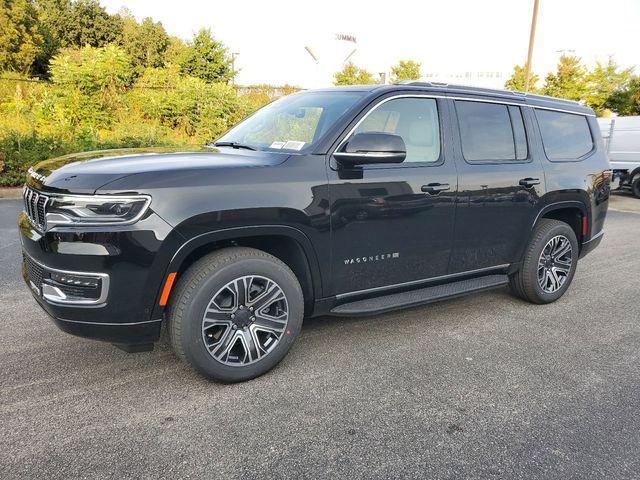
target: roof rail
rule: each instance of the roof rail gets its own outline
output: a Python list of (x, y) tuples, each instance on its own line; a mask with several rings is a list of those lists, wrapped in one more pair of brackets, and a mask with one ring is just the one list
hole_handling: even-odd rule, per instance
[(405, 85), (416, 86), (437, 87), (446, 87), (450, 84), (446, 82), (431, 82), (411, 80), (400, 80), (402, 81), (395, 82), (394, 85)]
[(511, 95), (520, 97), (537, 98), (541, 100), (545, 100), (557, 102), (561, 102), (569, 104), (582, 105), (579, 101), (572, 100), (537, 94), (528, 93), (505, 89), (499, 89), (465, 85), (450, 84), (445, 82), (431, 82), (408, 80), (395, 82), (395, 85), (418, 86), (426, 87), (445, 88), (461, 91), (465, 90), (476, 93)]

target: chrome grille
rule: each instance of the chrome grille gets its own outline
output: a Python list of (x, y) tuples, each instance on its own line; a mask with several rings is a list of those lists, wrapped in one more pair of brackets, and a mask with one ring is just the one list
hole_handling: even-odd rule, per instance
[(31, 222), (37, 227), (42, 230), (44, 230), (46, 225), (45, 217), (46, 213), (46, 207), (49, 201), (49, 197), (30, 188), (25, 186), (23, 190), (24, 210)]

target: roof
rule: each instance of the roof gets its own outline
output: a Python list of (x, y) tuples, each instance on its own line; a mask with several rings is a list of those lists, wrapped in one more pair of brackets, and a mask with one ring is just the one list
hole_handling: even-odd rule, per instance
[(359, 85), (330, 87), (314, 91), (352, 91), (384, 93), (402, 90), (426, 91), (446, 95), (466, 97), (467, 96), (481, 97), (513, 103), (518, 103), (585, 114), (595, 115), (592, 110), (576, 101), (547, 96), (500, 89), (493, 89), (473, 86), (457, 85), (435, 82), (409, 81), (404, 81), (389, 85)]

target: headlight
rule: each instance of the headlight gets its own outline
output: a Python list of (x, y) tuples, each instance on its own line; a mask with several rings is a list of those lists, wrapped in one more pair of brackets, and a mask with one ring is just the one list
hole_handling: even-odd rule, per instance
[(116, 196), (102, 195), (86, 196), (66, 195), (56, 196), (50, 196), (46, 206), (46, 228), (50, 229), (56, 226), (88, 226), (123, 225), (135, 223), (144, 215), (150, 203), (150, 196)]

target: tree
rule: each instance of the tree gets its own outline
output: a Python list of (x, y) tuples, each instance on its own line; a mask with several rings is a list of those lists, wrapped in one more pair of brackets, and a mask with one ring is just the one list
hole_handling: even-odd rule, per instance
[(586, 93), (588, 88), (585, 69), (579, 57), (562, 55), (557, 66), (557, 71), (548, 74), (545, 80), (545, 85), (541, 91), (546, 95), (578, 101), (582, 99)]
[(640, 115), (640, 76), (631, 76), (626, 85), (611, 93), (605, 103), (605, 107), (612, 110), (618, 114), (626, 116), (633, 115)]
[(160, 22), (155, 22), (150, 18), (145, 18), (140, 25), (131, 14), (130, 12), (121, 10), (120, 15), (122, 19), (122, 45), (136, 68), (160, 67), (164, 65), (166, 51), (169, 44), (169, 38), (164, 28)]
[[(526, 68), (519, 65), (515, 65), (514, 70), (511, 76), (505, 83), (504, 88), (509, 90), (523, 92), (525, 91), (526, 75)], [(540, 90), (535, 86), (538, 82), (539, 78), (537, 75), (532, 73), (530, 77), (529, 90), (530, 93), (536, 93)]]
[(0, 0), (0, 70), (9, 70), (21, 73), (29, 73), (33, 64), (44, 41), (38, 27), (37, 12), (29, 0)]
[(167, 64), (180, 66), (188, 55), (190, 50), (189, 45), (184, 41), (180, 38), (175, 36), (169, 36), (167, 49), (165, 53), (165, 63)]
[(120, 40), (122, 33), (122, 19), (117, 15), (109, 15), (97, 0), (40, 0), (38, 4), (41, 21), (54, 39), (56, 39), (59, 48), (70, 47), (82, 47), (88, 45), (94, 47), (101, 47), (113, 42)]
[(624, 90), (632, 76), (633, 68), (622, 69), (617, 65), (612, 57), (610, 57), (605, 65), (598, 61), (592, 70), (588, 72), (586, 78), (588, 89), (584, 99), (586, 104), (595, 110), (598, 115), (602, 115), (607, 108), (607, 101), (614, 91)]
[(133, 73), (130, 60), (123, 48), (115, 45), (109, 45), (102, 48), (96, 48), (88, 46), (81, 49), (66, 49), (51, 60), (51, 76), (53, 83), (69, 87), (75, 87), (84, 93), (89, 94), (99, 93), (104, 98), (111, 97), (124, 92), (133, 82)]
[(421, 76), (421, 64), (412, 60), (400, 60), (396, 66), (392, 67), (391, 74), (392, 75), (391, 79), (392, 83), (394, 83), (405, 80), (418, 80)]
[(208, 82), (214, 82), (227, 83), (234, 78), (237, 72), (232, 69), (232, 60), (228, 53), (227, 48), (220, 42), (214, 39), (210, 29), (201, 29), (195, 36), (183, 56), (180, 66), (183, 73), (189, 75), (199, 78)]
[(40, 29), (44, 38), (44, 43), (35, 62), (34, 71), (41, 76), (48, 76), (49, 61), (58, 53), (61, 48), (90, 46), (95, 47), (102, 47), (110, 43), (120, 41), (123, 27), (121, 17), (117, 15), (109, 15), (97, 0), (39, 0), (35, 3), (37, 7)]
[(372, 74), (368, 71), (357, 66), (351, 62), (348, 62), (341, 71), (334, 73), (334, 85), (348, 85), (371, 84), (375, 83)]

